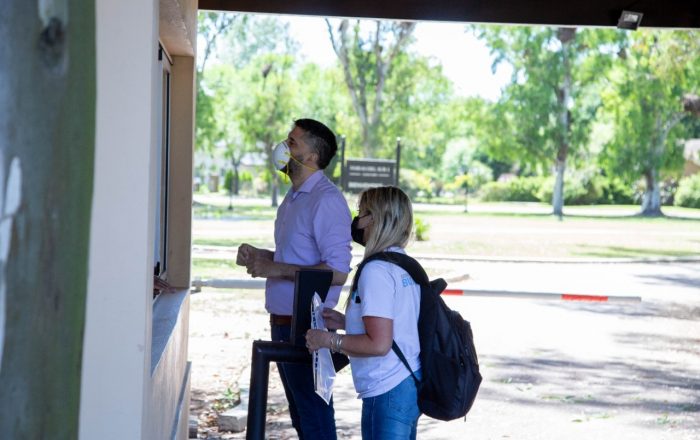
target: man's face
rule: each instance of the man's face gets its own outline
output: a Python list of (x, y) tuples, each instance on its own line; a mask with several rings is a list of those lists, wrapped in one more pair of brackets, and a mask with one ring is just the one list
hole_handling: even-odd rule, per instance
[(314, 152), (310, 146), (304, 140), (305, 131), (299, 127), (295, 126), (288, 134), (287, 142), (290, 152), (294, 159), (291, 159), (288, 164), (288, 173), (292, 176), (302, 171), (302, 165), (298, 162), (313, 168), (317, 168), (315, 163), (313, 163), (312, 155)]

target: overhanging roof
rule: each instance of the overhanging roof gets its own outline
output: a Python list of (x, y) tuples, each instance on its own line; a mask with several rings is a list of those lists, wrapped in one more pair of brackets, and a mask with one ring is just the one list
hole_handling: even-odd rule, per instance
[(473, 1), (437, 0), (228, 0), (199, 0), (199, 9), (263, 13), (413, 20), (453, 21), (462, 22), (592, 26), (616, 26), (621, 11), (625, 9), (644, 13), (640, 27), (685, 28), (700, 28), (700, 0), (533, 0), (529, 1), (507, 0), (477, 0)]

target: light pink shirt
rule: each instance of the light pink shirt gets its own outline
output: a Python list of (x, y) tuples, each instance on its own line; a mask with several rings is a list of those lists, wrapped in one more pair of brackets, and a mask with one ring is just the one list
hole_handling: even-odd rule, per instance
[[(308, 178), (296, 192), (291, 187), (278, 209), (274, 230), (275, 246), (274, 261), (303, 266), (313, 266), (323, 262), (338, 272), (349, 273), (351, 260), (350, 212), (346, 201), (340, 191), (321, 171), (317, 171)], [(282, 315), (291, 315), (293, 307), (294, 281), (268, 278), (266, 284), (266, 310), (270, 313)], [(325, 302), (326, 307), (336, 306), (342, 286), (331, 286)]]

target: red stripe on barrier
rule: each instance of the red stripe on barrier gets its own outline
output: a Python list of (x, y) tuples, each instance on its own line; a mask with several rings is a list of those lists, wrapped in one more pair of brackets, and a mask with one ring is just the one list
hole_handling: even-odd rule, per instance
[(442, 291), (441, 294), (446, 295), (463, 295), (463, 290), (457, 289), (446, 289)]
[(583, 295), (571, 294), (562, 294), (561, 297), (562, 300), (571, 301), (581, 301), (602, 302), (608, 302), (608, 296)]

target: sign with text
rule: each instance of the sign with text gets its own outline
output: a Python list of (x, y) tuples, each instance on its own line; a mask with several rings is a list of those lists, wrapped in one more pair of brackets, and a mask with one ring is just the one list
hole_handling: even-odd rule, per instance
[(351, 192), (358, 193), (367, 188), (396, 184), (395, 177), (396, 162), (391, 160), (377, 159), (347, 159), (344, 177), (344, 187), (346, 191)]

